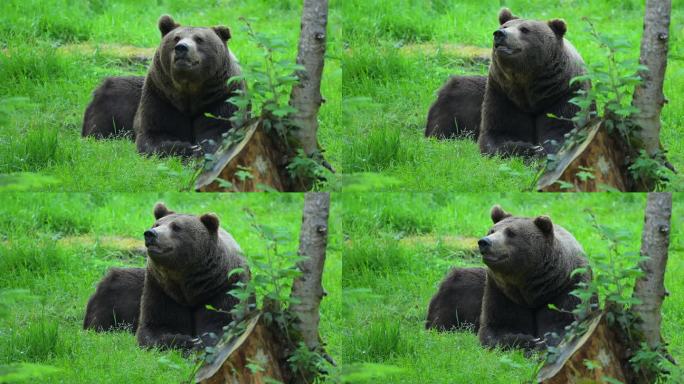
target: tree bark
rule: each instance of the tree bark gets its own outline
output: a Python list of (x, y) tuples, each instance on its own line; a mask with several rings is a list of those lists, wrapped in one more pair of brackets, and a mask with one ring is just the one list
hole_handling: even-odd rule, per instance
[(305, 70), (296, 72), (301, 82), (292, 89), (290, 104), (298, 110), (293, 117), (294, 124), (300, 128), (293, 132), (294, 138), (298, 141), (306, 154), (310, 156), (320, 150), (317, 140), (318, 121), (317, 117), (319, 108), (323, 101), (320, 91), (321, 78), (324, 65), (324, 56), (326, 48), (328, 4), (328, 0), (304, 0), (302, 15), (300, 36), (298, 50), (297, 63), (303, 66)]
[(303, 274), (294, 280), (291, 296), (295, 301), (289, 308), (299, 319), (297, 326), (306, 345), (312, 350), (320, 348), (320, 342), (318, 330), (319, 320), (319, 306), (324, 293), (321, 282), (326, 253), (330, 199), (329, 193), (306, 193), (300, 235), (299, 255), (307, 258), (297, 264)]
[(649, 258), (639, 264), (645, 274), (636, 281), (633, 296), (641, 301), (640, 305), (635, 306), (634, 310), (638, 313), (643, 321), (640, 325), (649, 346), (655, 348), (661, 344), (660, 326), (661, 322), (661, 306), (666, 293), (664, 286), (664, 277), (668, 255), (670, 228), (670, 223), (672, 208), (672, 193), (649, 193), (645, 214), (645, 221), (642, 236), (641, 255)]
[(659, 133), (661, 128), (660, 117), (661, 110), (666, 101), (663, 93), (663, 85), (667, 62), (671, 4), (671, 0), (647, 0), (644, 21), (644, 29), (641, 42), (640, 63), (649, 69), (641, 73), (644, 80), (635, 90), (632, 104), (641, 111), (635, 116), (635, 123), (642, 128), (639, 134), (642, 140), (644, 148), (651, 157), (660, 151)]

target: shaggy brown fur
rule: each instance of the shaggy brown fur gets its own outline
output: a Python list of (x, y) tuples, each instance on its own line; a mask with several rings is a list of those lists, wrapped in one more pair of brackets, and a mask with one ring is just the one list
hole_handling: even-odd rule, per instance
[[(200, 216), (177, 214), (168, 210), (162, 203), (154, 207), (155, 224), (144, 233), (148, 256), (145, 280), (141, 302), (140, 320), (136, 335), (139, 345), (146, 347), (177, 348), (189, 350), (197, 346), (200, 341), (205, 345), (213, 345), (217, 340), (211, 337), (211, 333), (220, 336), (223, 332), (222, 327), (230, 323), (232, 317), (226, 313), (238, 303), (236, 298), (227, 294), (239, 281), (246, 282), (249, 278), (247, 265), (239, 247), (230, 234), (219, 227), (219, 219), (212, 213)], [(229, 272), (237, 268), (244, 268), (245, 272), (228, 277)], [(207, 310), (207, 304), (222, 311)]]
[(568, 102), (580, 88), (588, 88), (588, 82), (570, 85), (571, 79), (584, 73), (583, 60), (569, 41), (564, 38), (567, 27), (563, 20), (556, 19), (548, 22), (520, 19), (512, 15), (508, 9), (503, 9), (499, 15), (500, 27), (494, 33), (494, 42), (492, 56), (482, 109), (480, 136), (478, 142), (482, 154), (493, 155), (534, 157), (557, 152), (564, 139), (564, 135), (574, 127), (570, 121), (547, 117), (551, 114), (567, 119), (572, 118), (580, 108)]
[(430, 301), (425, 329), (436, 329), (442, 331), (446, 331), (454, 329), (469, 329), (478, 331), (486, 274), (486, 268), (453, 268), (441, 283), (438, 291)]
[[(166, 14), (159, 19), (159, 27), (162, 39), (145, 80), (139, 105), (134, 120), (137, 148), (140, 153), (149, 154), (193, 156), (214, 152), (221, 141), (222, 135), (232, 128), (231, 123), (227, 121), (237, 110), (236, 106), (225, 101), (244, 88), (244, 82), (227, 83), (228, 78), (242, 74), (237, 61), (226, 45), (231, 36), (228, 28), (222, 26), (210, 28), (182, 27)], [(219, 119), (207, 117), (206, 113), (223, 118)]]
[(137, 328), (140, 309), (140, 301), (144, 283), (145, 268), (111, 268), (105, 276), (98, 284), (95, 293), (89, 298), (83, 324), (83, 329), (92, 329), (96, 331), (106, 331), (124, 329), (135, 332)]
[(453, 76), (439, 89), (436, 101), (430, 106), (425, 132), (425, 137), (450, 138), (467, 137), (477, 139), (479, 135), (481, 118), (481, 109), (484, 98), (487, 77), (481, 76)]
[[(483, 261), (488, 266), (478, 336), (482, 345), (490, 347), (518, 347), (530, 350), (557, 344), (564, 333), (564, 328), (574, 320), (570, 312), (580, 301), (570, 294), (580, 281), (588, 281), (591, 277), (587, 274), (570, 277), (573, 270), (587, 265), (582, 247), (571, 234), (545, 216), (533, 218), (514, 217), (497, 206), (492, 208), (491, 217), (494, 224), (487, 235), (478, 242)], [(549, 309), (548, 304), (553, 304), (564, 312)], [(559, 336), (551, 336), (552, 332)]]
[(145, 77), (139, 76), (125, 76), (123, 77), (107, 77), (93, 93), (93, 99), (86, 109), (82, 129), (82, 137), (92, 136), (99, 139), (125, 137), (134, 139), (133, 121), (138, 106)]

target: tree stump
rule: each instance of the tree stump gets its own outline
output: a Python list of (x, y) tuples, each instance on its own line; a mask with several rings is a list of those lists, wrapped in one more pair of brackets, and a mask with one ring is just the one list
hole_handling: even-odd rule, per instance
[(266, 132), (261, 119), (245, 127), (245, 135), (242, 141), (227, 148), (220, 148), (215, 154), (215, 160), (210, 169), (206, 170), (199, 175), (195, 183), (195, 190), (205, 192), (242, 192), (274, 189), (280, 192), (288, 190), (288, 177), (284, 169), (288, 156), (280, 150), (277, 139), (273, 139), (274, 131)]
[[(289, 382), (286, 378), (287, 370), (280, 365), (284, 363), (284, 347), (278, 339), (264, 322), (260, 312), (248, 320), (244, 333), (222, 344), (216, 346), (217, 352), (213, 361), (202, 366), (195, 376), (195, 382), (203, 384), (261, 384), (268, 383), (268, 378), (277, 380), (284, 383)], [(254, 364), (260, 367), (255, 373), (247, 367)]]
[(593, 120), (586, 127), (587, 136), (584, 141), (568, 149), (558, 152), (558, 163), (554, 169), (546, 170), (537, 182), (537, 190), (547, 192), (579, 191), (590, 192), (614, 189), (624, 192), (629, 190), (631, 182), (627, 177), (627, 155), (620, 137), (616, 133), (610, 134), (602, 120)]
[(590, 320), (587, 332), (568, 343), (559, 344), (560, 354), (556, 362), (543, 366), (537, 377), (538, 382), (545, 384), (606, 383), (605, 377), (612, 378), (627, 384), (629, 373), (625, 372), (624, 362), (626, 354), (625, 348), (617, 341), (617, 337), (613, 331), (608, 325), (602, 312)]

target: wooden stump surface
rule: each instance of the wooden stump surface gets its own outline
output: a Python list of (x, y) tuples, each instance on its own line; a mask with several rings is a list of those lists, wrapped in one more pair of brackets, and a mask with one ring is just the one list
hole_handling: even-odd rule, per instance
[[(196, 383), (207, 384), (265, 384), (267, 377), (282, 382), (286, 382), (280, 364), (282, 359), (283, 347), (277, 340), (269, 328), (264, 323), (259, 313), (249, 320), (244, 333), (230, 340), (224, 344), (217, 345), (217, 353), (214, 361), (201, 367), (195, 377)], [(253, 373), (246, 365), (258, 363), (262, 370)]]
[[(537, 190), (547, 192), (566, 192), (570, 191), (593, 192), (609, 189), (615, 189), (623, 192), (629, 190), (629, 182), (625, 176), (626, 169), (625, 164), (626, 154), (622, 151), (620, 143), (614, 136), (616, 133), (609, 134), (606, 128), (601, 120), (595, 120), (587, 126), (587, 137), (585, 141), (569, 149), (558, 153), (559, 161), (555, 169), (546, 171), (539, 179), (537, 185)], [(562, 188), (561, 182), (572, 184), (572, 188)]]
[(548, 384), (565, 384), (606, 383), (605, 377), (613, 378), (623, 383), (627, 382), (622, 364), (622, 358), (625, 354), (624, 349), (616, 340), (615, 336), (605, 320), (605, 316), (601, 313), (591, 320), (586, 333), (569, 343), (562, 343), (559, 347), (561, 351), (560, 356), (555, 363), (545, 365), (540, 371), (537, 378), (539, 383)]

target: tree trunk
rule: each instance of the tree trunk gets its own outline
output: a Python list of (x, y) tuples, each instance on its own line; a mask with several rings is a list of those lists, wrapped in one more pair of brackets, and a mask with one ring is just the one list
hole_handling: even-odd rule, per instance
[(312, 351), (320, 348), (320, 340), (318, 331), (319, 319), (319, 306), (324, 293), (321, 282), (326, 253), (330, 199), (329, 193), (306, 193), (300, 235), (299, 255), (307, 258), (297, 264), (302, 273), (293, 283), (291, 297), (296, 300), (290, 306), (289, 310), (299, 318), (297, 326), (301, 333), (304, 342)]
[(648, 196), (642, 235), (641, 255), (649, 257), (639, 264), (645, 274), (636, 281), (633, 296), (641, 301), (640, 305), (634, 306), (634, 310), (638, 313), (643, 321), (640, 325), (644, 333), (645, 338), (650, 348), (655, 348), (661, 344), (660, 326), (661, 322), (661, 306), (666, 293), (664, 286), (664, 277), (668, 254), (670, 227), (670, 221), (672, 209), (672, 195), (668, 193), (649, 193)]
[(317, 117), (319, 108), (323, 101), (320, 91), (321, 78), (324, 65), (324, 57), (326, 48), (328, 5), (328, 0), (304, 0), (301, 23), (301, 29), (298, 49), (297, 64), (301, 65), (306, 69), (297, 73), (300, 80), (299, 84), (294, 87), (291, 94), (290, 104), (298, 110), (293, 117), (294, 124), (299, 128), (294, 131), (293, 135), (308, 156), (319, 152), (317, 137), (318, 122)]
[(632, 104), (641, 111), (635, 116), (635, 123), (641, 127), (639, 134), (642, 140), (643, 147), (649, 155), (653, 156), (660, 152), (660, 145), (659, 134), (661, 125), (660, 118), (661, 109), (665, 103), (665, 98), (663, 94), (663, 85), (667, 62), (671, 4), (671, 0), (647, 0), (644, 21), (644, 28), (641, 42), (640, 63), (649, 69), (640, 74), (644, 80), (635, 90)]

